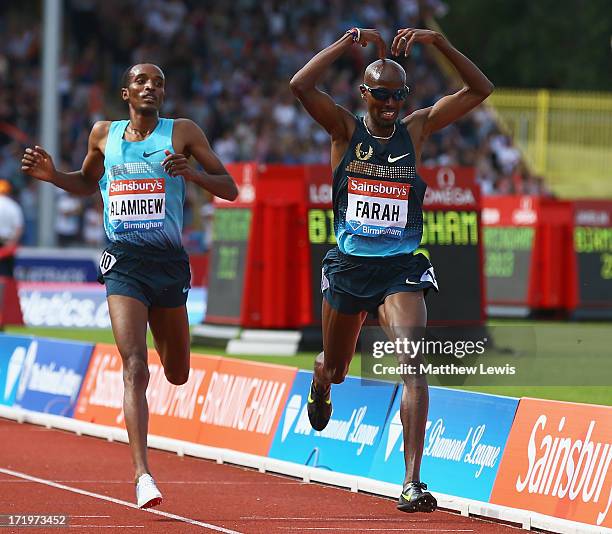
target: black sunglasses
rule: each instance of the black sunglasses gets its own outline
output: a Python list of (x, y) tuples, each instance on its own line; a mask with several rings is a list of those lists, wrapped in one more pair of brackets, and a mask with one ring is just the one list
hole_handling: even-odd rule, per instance
[(410, 89), (406, 86), (400, 89), (392, 90), (385, 88), (372, 88), (365, 84), (361, 84), (361, 87), (367, 90), (372, 96), (375, 100), (385, 101), (391, 98), (396, 101), (402, 101), (406, 99)]

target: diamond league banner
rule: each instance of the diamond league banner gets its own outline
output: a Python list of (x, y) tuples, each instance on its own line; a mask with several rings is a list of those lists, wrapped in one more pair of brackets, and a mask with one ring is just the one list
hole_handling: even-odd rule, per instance
[(19, 382), (20, 375), (31, 345), (34, 339), (30, 337), (20, 336), (0, 335), (0, 405), (11, 406), (14, 404)]
[(311, 372), (299, 371), (288, 399), (269, 453), (269, 457), (344, 473), (363, 476), (367, 475), (382, 435), (394, 389), (393, 384), (364, 380), (348, 376), (343, 384), (333, 386), (332, 394), (333, 414), (327, 427), (321, 432), (314, 431), (311, 427), (307, 413), (307, 399), (312, 376)]
[(35, 338), (31, 342), (24, 356), (15, 393), (14, 405), (29, 410), (69, 417), (73, 416), (74, 410), (94, 346), (92, 343)]
[[(488, 502), (518, 404), (518, 399), (430, 386), (430, 400), (421, 471), (421, 477), (433, 491)], [(393, 483), (401, 483), (404, 471), (402, 428), (400, 418), (400, 407), (401, 389), (399, 389), (385, 427), (369, 473), (370, 478)]]
[(64, 416), (72, 417), (76, 403), (93, 348), (93, 344), (87, 343), (36, 338), (21, 336), (0, 335), (0, 404), (8, 406), (18, 406), (25, 409)]

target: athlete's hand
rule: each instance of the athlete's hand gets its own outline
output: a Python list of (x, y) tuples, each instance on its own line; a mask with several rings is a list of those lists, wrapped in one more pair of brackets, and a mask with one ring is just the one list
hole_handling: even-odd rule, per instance
[(442, 36), (438, 33), (430, 30), (407, 28), (398, 30), (391, 47), (391, 52), (393, 56), (399, 56), (403, 52), (405, 56), (409, 55), (412, 47), (415, 43), (432, 44)]
[(26, 149), (21, 161), (21, 171), (41, 181), (52, 182), (56, 172), (56, 170), (51, 157), (44, 149), (39, 146), (35, 146), (34, 148), (26, 148)]
[(189, 181), (197, 172), (189, 163), (188, 159), (182, 154), (172, 154), (169, 150), (165, 150), (166, 157), (162, 162), (162, 166), (167, 174), (173, 177), (180, 176)]
[(386, 55), (386, 44), (382, 38), (378, 30), (374, 29), (360, 29), (360, 38), (358, 42), (362, 47), (366, 47), (369, 43), (373, 43), (377, 46), (378, 57), (381, 59), (385, 59)]

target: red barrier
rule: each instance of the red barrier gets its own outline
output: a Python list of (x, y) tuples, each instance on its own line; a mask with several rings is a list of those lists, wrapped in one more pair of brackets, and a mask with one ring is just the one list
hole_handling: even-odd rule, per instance
[[(230, 166), (230, 171), (238, 180), (241, 192), (238, 204), (216, 203), (214, 242), (211, 260), (207, 322), (221, 324), (239, 324), (245, 327), (274, 328), (297, 328), (312, 321), (310, 311), (309, 278), (305, 200), (304, 193), (308, 168), (300, 166), (237, 164)], [(232, 210), (226, 216), (243, 217), (248, 209), (248, 227), (239, 235), (226, 235), (222, 210)], [(227, 262), (220, 257), (228, 247), (235, 251)], [(233, 262), (232, 277), (226, 275), (224, 263)], [(225, 283), (227, 278), (232, 278), (232, 288)]]
[(536, 310), (564, 310), (568, 304), (566, 287), (571, 276), (571, 270), (567, 260), (567, 253), (571, 232), (571, 205), (567, 202), (528, 196), (484, 197), (482, 215), (484, 230), (485, 272), (487, 303), (490, 315), (527, 315)]
[(191, 285), (194, 287), (208, 287), (209, 258), (209, 253), (203, 253), (201, 254), (190, 254), (190, 265), (192, 277)]
[(0, 328), (6, 325), (18, 325), (20, 326), (24, 324), (18, 295), (16, 279), (9, 277), (0, 277)]

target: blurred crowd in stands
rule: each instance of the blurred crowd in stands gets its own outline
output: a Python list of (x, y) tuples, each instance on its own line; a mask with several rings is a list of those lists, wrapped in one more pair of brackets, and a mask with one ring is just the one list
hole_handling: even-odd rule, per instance
[[(56, 164), (67, 171), (80, 168), (91, 126), (96, 120), (125, 118), (125, 108), (119, 97), (120, 78), (127, 65), (151, 61), (163, 67), (167, 80), (164, 117), (189, 117), (202, 127), (223, 162), (252, 160), (274, 163), (324, 163), (329, 161), (329, 141), (325, 132), (307, 115), (289, 91), (288, 79), (316, 53), (353, 26), (377, 28), (389, 44), (398, 27), (422, 27), (427, 17), (441, 18), (448, 8), (439, 0), (312, 0), (301, 2), (270, 0), (236, 0), (232, 2), (204, 2), (193, 0), (65, 0), (59, 88), (61, 103), (61, 160)], [(0, 169), (0, 176), (9, 180), (26, 214), (25, 244), (36, 243), (37, 186), (20, 173), (20, 159), (24, 145), (38, 141), (41, 88), (41, 24), (40, 1), (0, 4)], [(483, 105), (464, 119), (436, 134), (426, 145), (422, 157), (423, 165), (474, 165), (484, 194), (549, 194), (541, 177), (532, 175), (522, 161), (520, 153), (498, 127), (491, 113)], [(63, 244), (86, 243), (97, 246), (103, 242), (100, 201), (96, 198), (82, 199), (58, 192), (57, 232)], [(410, 92), (406, 112), (428, 106), (457, 87), (445, 75), (429, 49), (417, 46), (410, 57), (401, 61), (407, 69)], [(374, 58), (374, 47), (363, 48), (356, 46), (330, 69), (323, 86), (337, 102), (359, 114), (364, 112), (357, 88), (364, 68)], [(189, 189), (185, 227), (196, 233), (185, 238), (205, 248), (207, 240), (197, 235), (209, 210), (200, 208), (206, 201), (200, 190)]]

